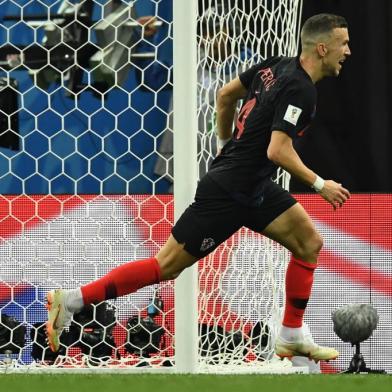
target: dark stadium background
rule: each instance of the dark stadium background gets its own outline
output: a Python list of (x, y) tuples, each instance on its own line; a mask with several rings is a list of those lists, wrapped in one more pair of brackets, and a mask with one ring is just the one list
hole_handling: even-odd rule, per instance
[[(392, 156), (389, 152), (392, 145), (392, 19), (392, 0), (303, 0), (303, 5), (301, 26), (306, 19), (314, 14), (326, 12), (343, 15), (348, 21), (352, 56), (345, 64), (339, 78), (322, 80), (317, 86), (319, 94), (316, 119), (304, 138), (296, 145), (304, 162), (325, 178), (338, 180), (353, 192), (392, 192)], [(222, 0), (227, 7), (235, 4), (249, 14), (257, 7), (257, 1), (239, 0)], [(309, 188), (292, 179), (290, 189), (294, 192), (310, 192)], [(253, 26), (256, 34), (262, 35), (264, 27), (260, 24)], [(210, 0), (199, 0), (199, 4), (207, 4)]]
[[(318, 100), (317, 116), (306, 137), (298, 143), (298, 148), (305, 163), (323, 177), (338, 180), (353, 192), (392, 192), (392, 186), (392, 64), (392, 2), (388, 0), (326, 0), (320, 1), (304, 0), (302, 21), (316, 13), (329, 12), (345, 16), (349, 25), (351, 57), (344, 65), (339, 78), (322, 80), (317, 86), (319, 95)], [(292, 180), (291, 190), (296, 191), (307, 191), (302, 185)]]

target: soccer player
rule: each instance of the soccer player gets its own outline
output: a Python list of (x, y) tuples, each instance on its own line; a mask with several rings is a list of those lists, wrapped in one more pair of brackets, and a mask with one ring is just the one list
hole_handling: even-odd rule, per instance
[[(347, 24), (343, 17), (330, 14), (320, 14), (307, 19), (301, 31), (302, 52), (298, 57), (274, 57), (254, 66), (224, 86), (219, 90), (217, 102), (217, 125), (221, 151), (213, 162), (208, 172), (199, 182), (194, 201), (185, 211), (173, 227), (171, 235), (161, 250), (154, 258), (126, 263), (114, 269), (100, 279), (74, 290), (55, 290), (48, 293), (48, 312), (47, 333), (50, 346), (53, 351), (59, 350), (59, 338), (63, 330), (71, 321), (73, 313), (81, 310), (84, 305), (95, 303), (125, 295), (145, 286), (176, 278), (183, 270), (207, 255), (240, 228), (245, 226), (278, 242), (290, 250), (292, 254), (286, 276), (286, 301), (282, 326), (274, 348), (279, 357), (305, 356), (317, 360), (329, 360), (338, 357), (336, 349), (318, 346), (302, 332), (303, 316), (310, 296), (318, 255), (323, 244), (322, 239), (303, 207), (285, 190), (271, 180), (278, 165), (311, 187), (335, 209), (342, 206), (350, 196), (349, 191), (333, 180), (324, 180), (303, 163), (293, 147), (293, 140), (303, 135), (315, 113), (316, 103), (316, 90), (314, 84), (325, 77), (337, 77), (342, 69), (342, 64), (350, 54)], [(233, 134), (232, 129), (237, 102), (240, 98), (244, 100)]]

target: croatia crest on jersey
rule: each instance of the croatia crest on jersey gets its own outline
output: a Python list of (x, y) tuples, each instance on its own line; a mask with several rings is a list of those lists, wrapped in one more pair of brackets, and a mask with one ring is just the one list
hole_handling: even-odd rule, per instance
[(204, 238), (201, 245), (200, 250), (201, 251), (203, 252), (211, 248), (215, 245), (215, 240), (212, 238)]

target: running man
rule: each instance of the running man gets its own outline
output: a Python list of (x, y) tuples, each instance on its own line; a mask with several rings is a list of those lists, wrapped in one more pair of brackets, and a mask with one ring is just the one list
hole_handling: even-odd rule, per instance
[[(303, 316), (310, 296), (318, 256), (323, 244), (322, 238), (302, 206), (285, 190), (271, 180), (278, 166), (312, 188), (335, 209), (342, 206), (350, 196), (349, 191), (333, 180), (324, 180), (303, 163), (293, 147), (293, 140), (303, 135), (315, 113), (316, 103), (316, 90), (314, 84), (325, 77), (337, 77), (342, 69), (342, 64), (350, 54), (347, 23), (343, 17), (330, 14), (320, 14), (307, 19), (301, 31), (302, 52), (297, 58), (274, 57), (254, 66), (224, 86), (219, 90), (217, 104), (217, 125), (221, 152), (214, 160), (209, 171), (199, 182), (194, 201), (185, 211), (176, 223), (168, 240), (155, 257), (123, 264), (99, 279), (77, 289), (67, 291), (60, 289), (48, 292), (48, 312), (47, 333), (51, 350), (58, 351), (60, 343), (59, 338), (64, 328), (70, 324), (73, 313), (80, 311), (83, 306), (129, 294), (145, 286), (176, 278), (186, 268), (207, 255), (239, 229), (245, 226), (274, 240), (286, 247), (292, 254), (286, 276), (286, 303), (281, 331), (276, 341), (275, 350), (280, 357), (305, 356), (315, 360), (329, 360), (338, 357), (336, 349), (317, 345), (302, 333)], [(244, 100), (233, 134), (232, 129), (238, 99)]]

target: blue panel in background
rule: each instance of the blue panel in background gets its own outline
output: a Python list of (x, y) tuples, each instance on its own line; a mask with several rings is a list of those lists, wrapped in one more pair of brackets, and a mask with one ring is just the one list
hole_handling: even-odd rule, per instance
[[(161, 135), (167, 124), (167, 114), (171, 98), (170, 84), (172, 59), (172, 41), (168, 39), (169, 25), (165, 23), (152, 39), (153, 45), (163, 42), (158, 51), (159, 64), (150, 60), (141, 62), (142, 68), (150, 64), (143, 74), (145, 78), (161, 79), (158, 93), (154, 94), (139, 85), (139, 76), (131, 66), (127, 79), (120, 88), (112, 88), (103, 99), (101, 95), (95, 95), (90, 91), (81, 92), (77, 100), (68, 97), (66, 89), (53, 81), (45, 91), (34, 85), (32, 77), (24, 70), (8, 72), (0, 70), (0, 76), (8, 75), (18, 81), (19, 101), (19, 132), (21, 136), (21, 152), (0, 148), (0, 194), (47, 194), (79, 193), (83, 194), (166, 193), (170, 185), (168, 181), (155, 175), (154, 171), (157, 155), (154, 151)], [(11, 21), (3, 21), (4, 15), (21, 15), (21, 8), (10, 1), (4, 1), (0, 8), (0, 45), (7, 44), (7, 26), (11, 43), (17, 45), (41, 44), (44, 35), (42, 29), (33, 29), (22, 23), (15, 24)], [(150, 0), (139, 0), (134, 3), (137, 16), (155, 14), (155, 6), (163, 19), (170, 22), (172, 15), (172, 0), (165, 0), (158, 4)], [(24, 15), (56, 13), (61, 2), (31, 1), (23, 10)], [(136, 38), (140, 42), (134, 50), (141, 52), (152, 49), (150, 42)], [(107, 2), (97, 0), (92, 19), (99, 19), (101, 7), (97, 4)], [(91, 77), (89, 70), (84, 75), (84, 82)]]

